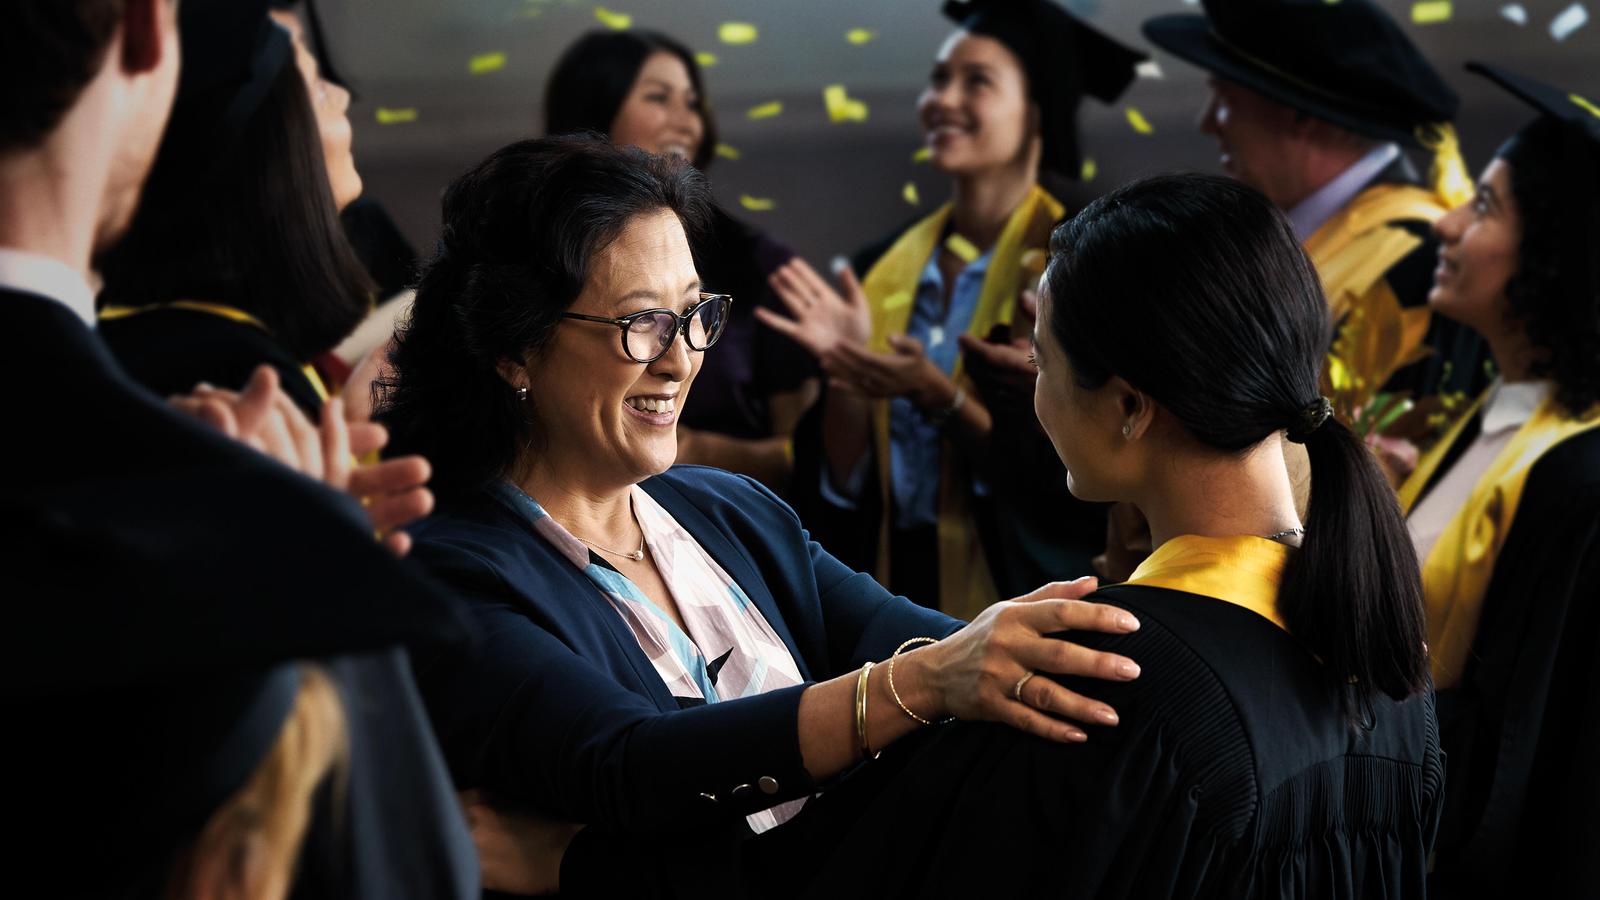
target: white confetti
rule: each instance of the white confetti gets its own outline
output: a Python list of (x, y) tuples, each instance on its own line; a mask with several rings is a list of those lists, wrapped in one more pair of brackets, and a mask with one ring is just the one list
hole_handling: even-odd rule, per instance
[(1504, 6), (1500, 10), (1501, 17), (1520, 26), (1526, 25), (1528, 21), (1528, 14), (1525, 8), (1519, 4), (1512, 4)]
[(930, 328), (928, 345), (929, 349), (935, 348), (941, 346), (945, 340), (945, 329), (939, 325), (935, 325)]
[(1154, 60), (1145, 60), (1136, 66), (1137, 77), (1151, 79), (1162, 79), (1164, 75), (1158, 62)]
[(1562, 41), (1587, 23), (1589, 17), (1586, 8), (1580, 3), (1574, 3), (1559, 14), (1550, 24), (1549, 32), (1556, 41)]

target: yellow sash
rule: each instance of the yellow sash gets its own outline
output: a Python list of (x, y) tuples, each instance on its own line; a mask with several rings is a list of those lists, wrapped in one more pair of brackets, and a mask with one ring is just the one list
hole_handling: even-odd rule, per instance
[[(157, 310), (176, 309), (204, 313), (221, 317), (236, 322), (251, 325), (271, 335), (270, 329), (256, 317), (245, 311), (221, 304), (201, 301), (180, 300), (137, 307), (121, 306), (109, 306), (101, 310), (98, 315), (99, 321), (113, 321)], [(326, 402), (330, 395), (326, 386), (316, 369), (309, 364), (302, 364), (302, 372), (322, 402)]]
[[(953, 447), (946, 441), (941, 474), (938, 533), (940, 608), (950, 615), (969, 619), (999, 598), (970, 515), (968, 489), (956, 466), (951, 465)], [(1024, 267), (1023, 259), (1028, 250), (1045, 250), (1051, 227), (1064, 215), (1063, 205), (1036, 185), (1012, 214), (995, 244), (967, 334), (985, 338), (996, 324), (1010, 324), (1022, 289), (1031, 286), (1026, 279), (1039, 276), (1036, 267)], [(873, 350), (892, 353), (887, 336), (905, 333), (922, 271), (937, 248), (952, 207), (948, 203), (901, 235), (864, 277), (862, 284), (870, 303), (873, 329), (870, 345)], [(891, 480), (889, 442), (889, 402), (874, 403), (874, 438), (884, 515), (880, 524), (877, 576), (888, 584)], [(958, 354), (951, 378), (971, 390)], [(899, 560), (900, 565), (926, 564), (919, 561)]]
[(1341, 324), (1324, 370), (1323, 387), (1341, 418), (1349, 424), (1356, 410), (1368, 405), (1393, 372), (1431, 353), (1423, 343), (1431, 316), (1427, 306), (1404, 309), (1383, 277), (1387, 271), (1423, 243), (1421, 238), (1387, 223), (1397, 220), (1435, 221), (1447, 211), (1433, 192), (1419, 187), (1397, 184), (1380, 184), (1367, 188), (1305, 240), (1305, 249), (1319, 272), (1334, 320)]
[[(1494, 459), (1430, 551), (1421, 569), (1428, 624), (1428, 640), (1435, 686), (1442, 689), (1455, 685), (1466, 667), (1480, 619), (1482, 606), (1498, 557), (1513, 524), (1527, 476), (1537, 460), (1562, 441), (1600, 426), (1600, 404), (1578, 419), (1567, 415), (1553, 397), (1547, 398)], [(1485, 400), (1481, 396), (1448, 436), (1424, 458), (1401, 490), (1402, 509), (1409, 512), (1450, 446), (1459, 440), (1465, 424)]]
[(1158, 548), (1137, 567), (1126, 584), (1151, 586), (1197, 594), (1236, 605), (1260, 615), (1281, 629), (1288, 631), (1277, 610), (1277, 599), (1284, 569), (1293, 547), (1252, 535), (1209, 537), (1190, 534), (1172, 538)]

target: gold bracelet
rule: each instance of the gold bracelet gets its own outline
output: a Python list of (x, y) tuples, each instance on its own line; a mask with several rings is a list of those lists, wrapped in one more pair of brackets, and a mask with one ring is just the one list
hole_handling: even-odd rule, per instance
[(934, 724), (929, 720), (914, 712), (904, 703), (895, 686), (894, 675), (895, 662), (898, 656), (908, 647), (914, 644), (924, 643), (933, 644), (939, 642), (933, 637), (917, 637), (906, 640), (898, 647), (891, 656), (888, 665), (888, 684), (893, 698), (901, 710), (912, 719), (924, 725)]
[(862, 668), (858, 676), (855, 695), (855, 722), (859, 749), (863, 759), (874, 759), (877, 755), (871, 751), (867, 729), (867, 699), (869, 683), (869, 674), (875, 663), (868, 661)]

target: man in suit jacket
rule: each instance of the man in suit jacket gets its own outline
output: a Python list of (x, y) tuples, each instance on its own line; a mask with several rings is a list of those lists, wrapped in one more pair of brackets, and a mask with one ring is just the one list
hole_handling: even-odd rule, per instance
[[(10, 389), (9, 426), (0, 453), (9, 484), (0, 499), (0, 596), (7, 598), (3, 691), (18, 739), (12, 743), (28, 827), (13, 848), (31, 872), (52, 873), (54, 897), (90, 894), (116, 886), (111, 855), (144, 839), (135, 828), (110, 835), (99, 824), (137, 819), (93, 763), (93, 754), (120, 754), (168, 739), (163, 733), (106, 733), (94, 716), (63, 725), (61, 707), (104, 700), (106, 660), (131, 659), (156, 637), (140, 601), (158, 595), (201, 635), (223, 635), (215, 647), (250, 647), (252, 642), (222, 630), (242, 628), (241, 604), (266, 616), (252, 621), (264, 648), (288, 640), (304, 658), (346, 653), (323, 661), (339, 684), (350, 734), (347, 791), (327, 793), (312, 824), (295, 896), (475, 897), (477, 862), (413, 685), (394, 609), (435, 622), (440, 642), (459, 642), (466, 634), (451, 602), (373, 541), (371, 526), (354, 503), (184, 416), (130, 382), (92, 332), (91, 260), (127, 227), (161, 135), (177, 82), (177, 4), (169, 0), (18, 0), (0, 17), (0, 198), (0, 378)], [(325, 645), (300, 617), (278, 611), (289, 593), (362, 598), (370, 608), (366, 653)], [(236, 427), (260, 420), (247, 401), (212, 395), (206, 407)], [(218, 650), (200, 668), (226, 669), (261, 662)], [(145, 701), (153, 706), (184, 703), (183, 693), (152, 686)], [(26, 710), (53, 703), (50, 728), (30, 728)], [(78, 628), (88, 616), (122, 627)]]

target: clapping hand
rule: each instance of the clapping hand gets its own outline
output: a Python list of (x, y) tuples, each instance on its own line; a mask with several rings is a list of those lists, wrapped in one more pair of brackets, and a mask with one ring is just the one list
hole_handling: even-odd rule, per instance
[(965, 353), (967, 370), (985, 403), (993, 407), (1013, 406), (1025, 402), (1030, 408), (1038, 371), (1032, 360), (1032, 334), (1037, 313), (1037, 296), (1033, 290), (1023, 290), (1016, 316), (1009, 328), (999, 325), (986, 341), (965, 333), (959, 337), (960, 345)]
[(363, 418), (346, 420), (342, 401), (337, 396), (323, 406), (320, 423), (313, 425), (279, 386), (277, 372), (269, 366), (258, 367), (242, 391), (236, 392), (201, 384), (191, 394), (168, 399), (172, 407), (200, 419), (227, 436), (253, 448), (292, 469), (357, 499), (362, 505), (375, 532), (395, 555), (404, 555), (410, 548), (410, 536), (396, 528), (430, 513), (434, 498), (425, 485), (432, 471), (421, 456), (409, 456), (367, 464), (357, 463), (356, 458), (376, 452), (388, 441), (387, 429)]
[(871, 321), (867, 297), (849, 266), (842, 266), (839, 273), (840, 290), (835, 290), (801, 258), (795, 257), (776, 270), (769, 278), (769, 283), (792, 315), (788, 317), (759, 306), (754, 312), (760, 321), (804, 347), (818, 359), (823, 360), (841, 344), (865, 345), (871, 333)]

